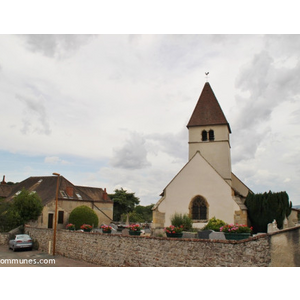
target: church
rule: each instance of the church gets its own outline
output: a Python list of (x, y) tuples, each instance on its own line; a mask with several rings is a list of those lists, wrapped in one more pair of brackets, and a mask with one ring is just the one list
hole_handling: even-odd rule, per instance
[(244, 203), (247, 194), (252, 191), (231, 171), (231, 151), (230, 140), (231, 128), (209, 83), (206, 82), (193, 112), (187, 125), (189, 137), (188, 148), (189, 146), (189, 160), (168, 184), (164, 189), (159, 200), (153, 208), (153, 228), (161, 228), (171, 225), (171, 217), (176, 213), (183, 214), (187, 214), (193, 219), (193, 228), (202, 228), (206, 225), (210, 218), (215, 217), (229, 223), (247, 224), (247, 209)]

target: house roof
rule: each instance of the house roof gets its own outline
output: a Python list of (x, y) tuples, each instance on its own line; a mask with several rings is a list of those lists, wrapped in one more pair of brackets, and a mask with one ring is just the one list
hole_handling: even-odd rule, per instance
[[(38, 177), (30, 177), (19, 183), (15, 185), (13, 185), (9, 194), (6, 198), (8, 201), (13, 199), (18, 192), (24, 188), (32, 192), (36, 192), (42, 200), (42, 204), (45, 205), (51, 201), (55, 199), (56, 193), (57, 180), (57, 176), (40, 176)], [(104, 191), (100, 188), (76, 186), (62, 176), (60, 176), (59, 191), (58, 200), (65, 200), (76, 201), (80, 200), (84, 201), (107, 202), (113, 202)]]
[(13, 185), (1, 184), (0, 187), (0, 198), (2, 197), (6, 198), (10, 193), (12, 189)]
[(209, 83), (206, 82), (201, 93), (195, 108), (189, 121), (187, 127), (203, 126), (214, 125), (227, 125), (230, 133), (231, 133), (230, 125), (229, 125), (218, 101)]

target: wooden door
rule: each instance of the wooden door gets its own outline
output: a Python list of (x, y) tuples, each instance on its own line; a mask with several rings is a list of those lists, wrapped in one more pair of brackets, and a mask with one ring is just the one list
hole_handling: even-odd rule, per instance
[(49, 213), (48, 216), (48, 228), (53, 228), (53, 218), (54, 214), (53, 213)]

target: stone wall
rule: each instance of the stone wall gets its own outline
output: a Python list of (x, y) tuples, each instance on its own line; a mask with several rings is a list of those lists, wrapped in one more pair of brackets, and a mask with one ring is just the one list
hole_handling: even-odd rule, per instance
[[(57, 230), (56, 253), (71, 258), (94, 263), (103, 266), (109, 266), (116, 267), (125, 266), (176, 267), (180, 266), (191, 267), (221, 267), (225, 266), (232, 267), (264, 267), (268, 266), (275, 267), (300, 267), (300, 226), (291, 228), (268, 234), (264, 234), (245, 240), (237, 242), (233, 241), (189, 239), (173, 239), (154, 237), (136, 237), (96, 233), (70, 232), (66, 230)], [(47, 252), (49, 251), (49, 240), (52, 245), (53, 237), (53, 229), (31, 228), (26, 228), (25, 232), (30, 234), (32, 238), (38, 241), (40, 250)], [(8, 233), (0, 233), (0, 245), (6, 245), (8, 242)]]
[(8, 243), (8, 239), (9, 233), (0, 233), (0, 245), (7, 245)]
[(300, 266), (300, 226), (296, 227), (278, 231), (271, 234), (270, 246), (271, 254), (271, 262), (270, 267), (291, 267)]
[[(204, 240), (192, 239), (174, 239), (150, 237), (143, 237), (112, 235), (97, 233), (71, 232), (64, 230), (57, 230), (56, 253), (71, 258), (94, 263), (103, 266), (118, 267), (122, 266), (143, 267), (177, 267), (181, 266), (188, 267), (231, 267), (268, 266), (271, 260), (268, 234), (239, 242), (231, 241)], [(49, 241), (53, 240), (53, 230), (48, 229), (26, 228), (31, 237), (38, 240), (40, 249), (48, 252)]]

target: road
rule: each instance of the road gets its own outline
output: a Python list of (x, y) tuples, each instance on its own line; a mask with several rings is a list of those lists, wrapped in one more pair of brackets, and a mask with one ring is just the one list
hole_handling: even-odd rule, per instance
[(58, 255), (53, 256), (47, 253), (36, 250), (31, 250), (21, 249), (14, 252), (7, 247), (9, 246), (4, 245), (0, 245), (0, 267), (100, 267), (97, 265), (81, 261), (71, 259)]

